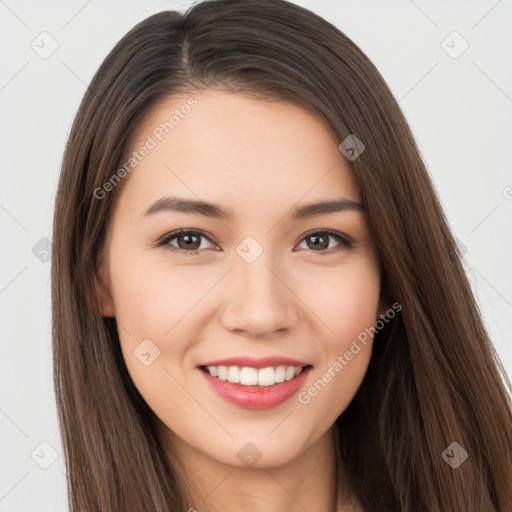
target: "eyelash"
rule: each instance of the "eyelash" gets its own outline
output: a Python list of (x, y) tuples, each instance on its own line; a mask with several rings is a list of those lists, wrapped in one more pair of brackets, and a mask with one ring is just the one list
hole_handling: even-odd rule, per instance
[[(200, 249), (188, 250), (174, 247), (169, 244), (170, 241), (180, 236), (189, 235), (199, 235), (207, 239), (210, 242), (215, 244), (207, 234), (199, 230), (193, 230), (183, 229), (178, 231), (172, 232), (165, 235), (156, 243), (158, 247), (166, 246), (165, 248), (173, 252), (180, 252), (187, 256), (192, 256), (196, 255), (201, 251)], [(317, 230), (319, 231), (308, 232), (300, 241), (300, 242), (314, 235), (327, 235), (336, 239), (340, 242), (339, 246), (321, 251), (311, 251), (314, 253), (319, 253), (321, 256), (336, 253), (345, 249), (349, 249), (353, 247), (353, 243), (349, 240), (335, 232), (326, 230)]]

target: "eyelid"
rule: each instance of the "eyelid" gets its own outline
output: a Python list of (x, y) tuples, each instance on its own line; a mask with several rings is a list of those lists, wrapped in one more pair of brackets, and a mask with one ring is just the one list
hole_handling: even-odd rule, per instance
[(326, 228), (319, 228), (317, 229), (311, 230), (304, 234), (303, 234), (298, 243), (302, 243), (304, 240), (313, 235), (326, 235), (330, 237), (338, 240), (338, 245), (325, 250), (319, 251), (307, 250), (312, 255), (316, 253), (320, 256), (334, 254), (345, 250), (354, 248), (355, 244), (354, 240), (349, 236), (335, 230), (330, 229)]
[(310, 230), (302, 235), (301, 239), (298, 241), (302, 241), (305, 238), (314, 234), (326, 234), (339, 237), (349, 244), (355, 243), (355, 241), (349, 236), (341, 232), (328, 228), (319, 228)]
[[(214, 238), (209, 235), (205, 232), (199, 229), (186, 228), (182, 228), (175, 231), (169, 232), (160, 237), (156, 244), (158, 246), (166, 246), (172, 240), (177, 237), (181, 235), (191, 234), (195, 234), (199, 235), (203, 237), (213, 244), (218, 245)], [(192, 253), (199, 250), (191, 250), (189, 251), (183, 251), (185, 252)], [(181, 249), (173, 247), (176, 251), (181, 251)]]
[[(319, 235), (323, 234), (338, 239), (340, 247), (334, 246), (336, 247), (320, 251), (308, 251), (314, 253), (316, 252), (320, 254), (318, 255), (335, 253), (344, 249), (351, 249), (354, 245), (354, 241), (350, 236), (332, 229), (324, 228), (318, 228), (309, 231), (303, 234), (297, 243), (301, 243), (307, 238), (315, 234)], [(195, 255), (203, 250), (200, 249), (188, 250), (174, 247), (169, 244), (170, 241), (181, 235), (191, 234), (195, 234), (203, 237), (213, 244), (218, 245), (214, 238), (200, 229), (192, 228), (183, 228), (175, 231), (169, 232), (162, 236), (156, 243), (156, 247), (167, 246), (172, 251), (177, 251), (189, 255)]]

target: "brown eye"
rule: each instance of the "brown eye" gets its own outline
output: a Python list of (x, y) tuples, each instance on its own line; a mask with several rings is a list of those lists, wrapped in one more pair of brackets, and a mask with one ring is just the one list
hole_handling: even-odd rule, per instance
[[(193, 234), (182, 234), (175, 237), (178, 242), (179, 249), (190, 249), (195, 250), (199, 248), (201, 244), (200, 236)], [(184, 243), (180, 243), (181, 240)]]
[[(318, 248), (325, 249), (329, 248), (329, 235), (323, 234), (319, 234), (317, 235), (311, 235), (307, 237), (306, 238), (309, 247), (312, 248)], [(311, 242), (311, 244), (308, 243)]]
[[(323, 231), (307, 234), (302, 240), (305, 241), (307, 248), (314, 252), (317, 252), (323, 254), (329, 254), (340, 251), (344, 249), (352, 247), (352, 242), (351, 242), (339, 234), (333, 232)], [(337, 246), (330, 243), (333, 238), (339, 242)]]
[[(202, 239), (206, 239), (211, 244), (211, 240), (203, 232), (192, 230), (182, 230), (182, 231), (171, 233), (165, 236), (158, 244), (158, 246), (164, 246), (172, 251), (177, 251), (187, 255), (195, 255), (200, 251), (201, 247)], [(176, 240), (176, 244), (170, 243)], [(205, 249), (205, 247), (201, 248)]]
[[(172, 251), (177, 251), (185, 255), (190, 256), (198, 254), (201, 250), (209, 247), (201, 247), (202, 238), (213, 244), (211, 240), (205, 233), (195, 230), (181, 230), (181, 231), (170, 233), (165, 236), (158, 242), (158, 246), (163, 246)], [(301, 240), (306, 242), (306, 249), (323, 255), (331, 254), (352, 247), (352, 242), (341, 235), (337, 233), (328, 231), (317, 231), (307, 235)], [(332, 240), (337, 240), (338, 244), (332, 245)]]

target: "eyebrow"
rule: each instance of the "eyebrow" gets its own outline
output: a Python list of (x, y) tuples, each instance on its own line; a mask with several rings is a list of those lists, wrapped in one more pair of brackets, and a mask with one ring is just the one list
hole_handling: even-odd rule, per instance
[[(220, 205), (199, 200), (181, 198), (174, 196), (163, 197), (154, 202), (143, 214), (144, 218), (160, 212), (170, 212), (187, 213), (217, 219), (232, 220), (234, 216), (232, 211), (226, 210)], [(304, 205), (294, 210), (292, 217), (293, 221), (334, 213), (348, 211), (364, 212), (365, 210), (362, 204), (345, 198), (338, 198), (340, 199), (328, 200)]]

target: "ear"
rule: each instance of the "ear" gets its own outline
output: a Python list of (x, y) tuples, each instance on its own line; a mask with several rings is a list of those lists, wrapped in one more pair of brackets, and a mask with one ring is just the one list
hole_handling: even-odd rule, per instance
[(95, 283), (99, 305), (99, 309), (103, 317), (115, 317), (115, 311), (114, 304), (110, 290), (110, 284), (108, 276), (108, 269), (105, 270), (103, 255), (101, 255), (97, 258), (96, 267)]

